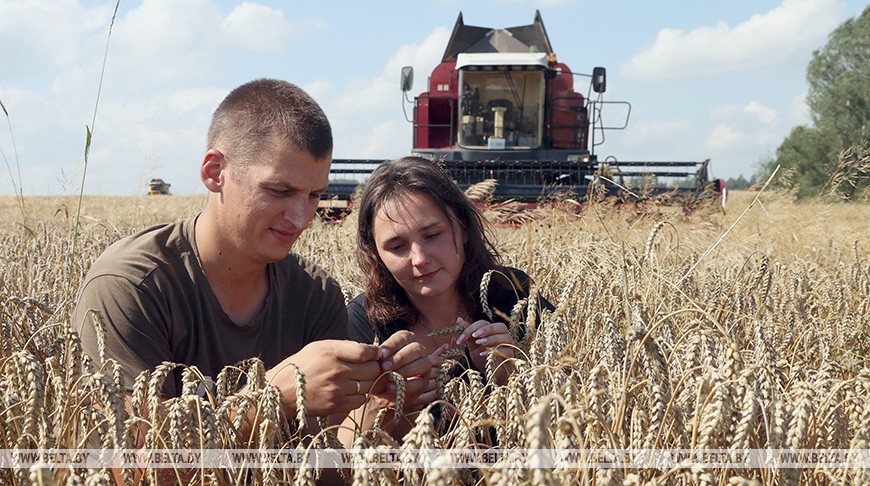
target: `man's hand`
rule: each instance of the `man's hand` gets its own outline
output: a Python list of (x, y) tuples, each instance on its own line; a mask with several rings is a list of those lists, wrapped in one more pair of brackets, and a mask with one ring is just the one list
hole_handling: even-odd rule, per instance
[(296, 371), (294, 365), (298, 367), (305, 377), (305, 402), (306, 414), (314, 416), (325, 416), (333, 414), (344, 414), (361, 406), (366, 400), (366, 394), (372, 389), (376, 380), (382, 373), (378, 362), (379, 350), (377, 346), (342, 340), (323, 340), (310, 343), (301, 350), (266, 372), (267, 382), (279, 388), (283, 407), (287, 416), (295, 416), (296, 390)]

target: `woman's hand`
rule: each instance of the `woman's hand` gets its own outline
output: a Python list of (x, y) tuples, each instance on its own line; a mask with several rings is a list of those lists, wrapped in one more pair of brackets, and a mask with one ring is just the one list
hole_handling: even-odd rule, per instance
[[(495, 353), (495, 364), (496, 368), (504, 360), (514, 357), (517, 344), (513, 339), (506, 324), (499, 322), (491, 322), (484, 320), (478, 320), (466, 327), (456, 339), (456, 344), (461, 346), (466, 342), (469, 349), (469, 353), (476, 367), (480, 370), (485, 370), (487, 358), (491, 353)], [(499, 372), (496, 380), (500, 385), (504, 380), (506, 382), (507, 373)], [(463, 323), (461, 317), (458, 322)]]
[[(436, 381), (439, 366), (446, 360), (439, 355), (446, 351), (447, 345), (442, 346), (431, 355), (411, 331), (403, 330), (397, 332), (388, 338), (380, 347), (379, 361), (382, 373), (394, 371), (405, 377), (405, 408), (409, 410), (418, 410), (437, 398)], [(394, 382), (388, 381), (383, 392), (375, 394), (382, 404), (385, 399), (391, 406), (395, 405), (397, 387)], [(388, 379), (385, 375), (379, 381)]]

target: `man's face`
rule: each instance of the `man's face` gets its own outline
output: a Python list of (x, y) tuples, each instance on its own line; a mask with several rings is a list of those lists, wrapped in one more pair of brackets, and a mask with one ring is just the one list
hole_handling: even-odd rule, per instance
[(221, 230), (236, 252), (245, 259), (257, 264), (265, 264), (277, 261), (285, 257), (303, 230), (307, 228), (315, 214), (321, 194), (327, 189), (331, 156), (319, 159), (304, 151), (278, 144), (276, 148), (265, 150), (242, 169), (232, 167), (233, 161), (229, 160), (229, 166), (225, 171), (225, 181), (221, 196)]

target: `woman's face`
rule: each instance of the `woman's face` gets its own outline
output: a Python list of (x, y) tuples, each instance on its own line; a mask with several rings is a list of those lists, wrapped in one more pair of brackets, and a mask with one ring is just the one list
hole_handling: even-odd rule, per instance
[(444, 214), (431, 198), (423, 194), (415, 193), (393, 200), (387, 201), (377, 213), (373, 223), (373, 234), (378, 254), (392, 275), (407, 294), (412, 303), (441, 296), (449, 296), (451, 292), (456, 292), (456, 282), (465, 261), (463, 245), (466, 238), (453, 219)]

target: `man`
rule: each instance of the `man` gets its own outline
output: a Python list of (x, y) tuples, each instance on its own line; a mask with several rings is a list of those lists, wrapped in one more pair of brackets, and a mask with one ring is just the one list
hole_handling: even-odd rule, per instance
[[(317, 103), (298, 87), (283, 81), (262, 79), (242, 85), (231, 92), (215, 111), (208, 135), (208, 144), (199, 174), (209, 193), (204, 211), (193, 219), (151, 227), (114, 243), (95, 261), (81, 288), (74, 317), (85, 351), (99, 363), (99, 344), (92, 310), (98, 311), (105, 326), (105, 352), (121, 364), (128, 389), (138, 374), (166, 361), (196, 366), (211, 380), (225, 367), (252, 356), (264, 360), (268, 381), (279, 388), (286, 416), (295, 417), (295, 375), (297, 366), (306, 379), (305, 405), (309, 416), (343, 414), (362, 405), (370, 388), (382, 371), (377, 359), (387, 352), (375, 346), (347, 341), (347, 315), (339, 285), (316, 265), (289, 250), (313, 218), (321, 194), (327, 189), (333, 142), (330, 125)], [(163, 390), (167, 397), (181, 394), (180, 371), (168, 379)]]

